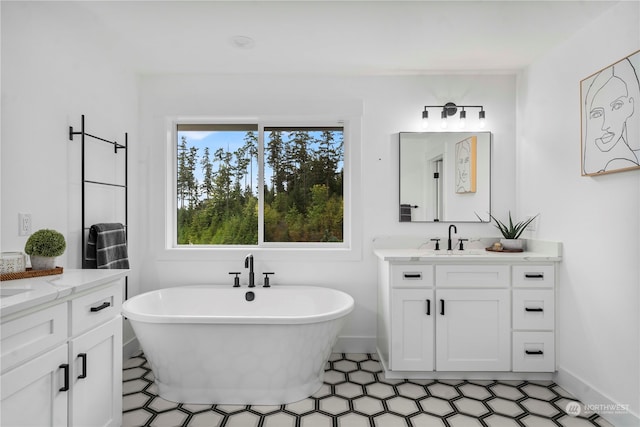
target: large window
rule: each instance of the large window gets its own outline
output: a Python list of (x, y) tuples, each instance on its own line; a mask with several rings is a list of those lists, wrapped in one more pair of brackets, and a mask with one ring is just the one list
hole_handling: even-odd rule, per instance
[(264, 127), (253, 124), (228, 125), (208, 124), (177, 124), (176, 161), (177, 245), (256, 245), (286, 243), (340, 243), (344, 241), (344, 133), (342, 127)]

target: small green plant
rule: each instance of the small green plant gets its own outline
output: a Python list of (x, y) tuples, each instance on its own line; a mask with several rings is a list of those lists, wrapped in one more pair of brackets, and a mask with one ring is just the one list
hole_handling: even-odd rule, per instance
[(56, 257), (62, 255), (66, 248), (66, 244), (64, 236), (60, 233), (54, 230), (46, 229), (42, 229), (33, 233), (26, 242), (25, 249), (26, 254), (45, 257)]
[(509, 221), (507, 225), (499, 220), (489, 213), (489, 215), (495, 223), (496, 228), (498, 228), (502, 234), (505, 239), (518, 239), (527, 227), (539, 214), (522, 221), (515, 223), (513, 223), (510, 211), (509, 212)]

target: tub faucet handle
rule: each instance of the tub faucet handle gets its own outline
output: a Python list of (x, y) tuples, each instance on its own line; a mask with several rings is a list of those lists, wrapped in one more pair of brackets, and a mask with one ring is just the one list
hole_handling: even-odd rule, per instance
[(271, 287), (270, 284), (270, 280), (269, 275), (273, 275), (276, 273), (272, 272), (264, 272), (264, 283), (263, 287), (267, 287), (265, 288)]
[(463, 242), (469, 241), (469, 239), (465, 239), (461, 238), (459, 240), (459, 250), (464, 250), (464, 247)]
[(234, 279), (234, 283), (233, 287), (240, 287), (240, 282), (239, 275), (242, 273), (240, 272), (229, 272), (230, 275), (235, 275)]
[(433, 238), (429, 240), (435, 242), (435, 249), (433, 250), (440, 250), (439, 244), (440, 238)]

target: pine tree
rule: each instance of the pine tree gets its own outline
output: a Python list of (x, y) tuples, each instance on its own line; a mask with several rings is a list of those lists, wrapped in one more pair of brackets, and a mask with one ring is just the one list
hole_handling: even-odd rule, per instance
[(209, 151), (209, 146), (204, 148), (203, 156), (201, 162), (203, 174), (203, 181), (201, 185), (202, 194), (208, 198), (212, 198), (214, 191), (214, 184), (213, 180), (214, 176), (213, 169), (213, 165), (211, 162)]

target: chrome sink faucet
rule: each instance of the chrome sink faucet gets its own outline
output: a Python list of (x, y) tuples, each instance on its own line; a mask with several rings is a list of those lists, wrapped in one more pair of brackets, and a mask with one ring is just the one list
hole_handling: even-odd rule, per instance
[(244, 264), (245, 264), (245, 268), (249, 268), (249, 286), (247, 286), (251, 288), (255, 287), (254, 265), (254, 258), (252, 254), (250, 254), (246, 256)]
[(452, 242), (451, 233), (453, 227), (454, 233), (458, 234), (457, 233), (457, 229), (455, 225), (453, 224), (452, 224), (449, 226), (448, 233), (447, 250), (451, 251), (452, 249)]

